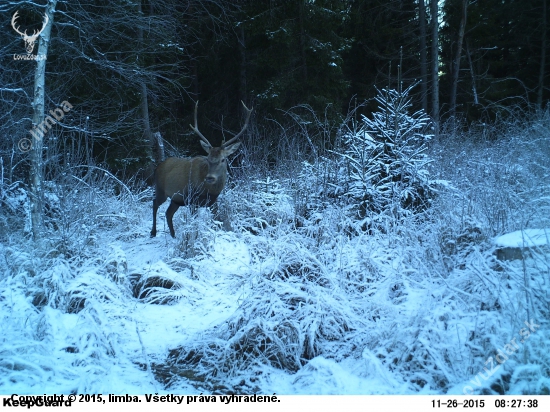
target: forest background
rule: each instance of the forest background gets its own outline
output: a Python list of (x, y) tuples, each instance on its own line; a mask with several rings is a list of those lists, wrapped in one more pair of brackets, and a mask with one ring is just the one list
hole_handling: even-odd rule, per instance
[[(77, 0), (2, 0), (0, 6), (0, 393), (191, 393), (412, 394), (550, 394), (549, 308), (550, 260), (550, 99), (548, 52), (548, 0), (188, 0), (81, 1)], [(163, 216), (159, 216), (159, 236), (150, 239), (153, 170), (163, 157), (205, 154), (190, 126), (198, 99), (198, 126), (214, 147), (231, 138), (246, 122), (242, 102), (254, 109), (238, 152), (229, 159), (229, 181), (218, 201), (234, 229), (225, 232), (207, 209), (181, 208), (175, 216), (176, 239), (167, 236)]]
[[(241, 100), (254, 108), (254, 156), (271, 164), (288, 148), (281, 147), (281, 131), (299, 127), (317, 128), (313, 117), (336, 124), (361, 105), (355, 117), (372, 112), (377, 89), (416, 86), (411, 93), (413, 106), (429, 114), (436, 125), (452, 118), (460, 128), (499, 121), (537, 107), (542, 108), (549, 98), (547, 50), (547, 6), (544, 0), (424, 1), (411, 0), (281, 1), (166, 1), (102, 2), (57, 1), (46, 65), (46, 114), (65, 100), (76, 108), (62, 120), (59, 135), (65, 143), (85, 139), (93, 141), (92, 157), (118, 175), (150, 177), (156, 142), (152, 135), (158, 131), (170, 146), (196, 154), (202, 150), (190, 129), (195, 101), (200, 99), (199, 124), (206, 128), (214, 143), (221, 141), (224, 130), (238, 130), (242, 119)], [(35, 62), (15, 60), (10, 56), (23, 52), (23, 42), (9, 23), (19, 9), (18, 25), (29, 32), (42, 26), (45, 4), (11, 0), (0, 6), (2, 21), (0, 47), (3, 58), (0, 81), (2, 94), (1, 127), (7, 137), (0, 142), (3, 158), (32, 127), (32, 107)], [(336, 128), (327, 136), (316, 136), (314, 144), (331, 149), (336, 139)], [(17, 151), (10, 156), (12, 162), (24, 161), (24, 153)]]

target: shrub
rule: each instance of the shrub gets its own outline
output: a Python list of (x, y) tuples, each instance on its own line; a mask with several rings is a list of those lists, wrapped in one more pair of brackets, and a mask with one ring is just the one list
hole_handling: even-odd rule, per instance
[(430, 128), (429, 118), (422, 110), (409, 114), (411, 101), (408, 95), (414, 85), (403, 91), (384, 89), (378, 92), (376, 99), (380, 109), (372, 114), (372, 119), (363, 116), (361, 124), (352, 123), (352, 127), (343, 136), (343, 148), (337, 153), (342, 157), (344, 166), (347, 170), (347, 175), (339, 175), (347, 180), (340, 185), (347, 188), (347, 196), (354, 202), (357, 215), (364, 224), (371, 225), (392, 218), (400, 219), (401, 217), (426, 210), (430, 205), (434, 190), (434, 183), (430, 180), (426, 165), (431, 161), (425, 152), (427, 141), (432, 137), (428, 132)]

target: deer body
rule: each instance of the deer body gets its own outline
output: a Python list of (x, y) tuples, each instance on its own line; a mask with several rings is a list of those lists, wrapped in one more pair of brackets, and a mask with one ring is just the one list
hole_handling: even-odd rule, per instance
[(180, 205), (196, 204), (200, 205), (209, 206), (216, 201), (218, 196), (225, 186), (226, 176), (224, 169), (215, 183), (205, 183), (209, 168), (207, 157), (186, 158), (169, 158), (159, 165), (155, 176), (156, 192), (156, 200), (161, 204), (169, 197), (176, 203)]
[(219, 147), (212, 147), (206, 138), (199, 131), (197, 125), (197, 102), (195, 109), (195, 127), (191, 126), (201, 139), (201, 144), (209, 156), (200, 156), (192, 158), (168, 158), (157, 167), (154, 178), (155, 190), (155, 196), (153, 202), (153, 226), (151, 232), (151, 237), (156, 236), (156, 217), (159, 206), (170, 196), (171, 202), (166, 212), (166, 217), (171, 236), (175, 238), (175, 232), (173, 226), (173, 216), (180, 206), (186, 206), (190, 205), (207, 207), (215, 206), (214, 212), (217, 216), (217, 198), (225, 186), (227, 178), (227, 157), (236, 151), (241, 143), (236, 141), (245, 130), (252, 110), (243, 105), (248, 112), (245, 124), (240, 132), (230, 140)]

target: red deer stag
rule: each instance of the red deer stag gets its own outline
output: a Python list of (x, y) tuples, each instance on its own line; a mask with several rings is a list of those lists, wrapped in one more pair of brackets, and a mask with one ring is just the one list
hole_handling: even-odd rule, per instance
[(190, 127), (200, 138), (201, 145), (209, 156), (199, 156), (192, 158), (168, 158), (157, 167), (154, 178), (155, 186), (155, 197), (153, 201), (153, 226), (151, 232), (151, 237), (156, 236), (156, 218), (158, 207), (170, 197), (171, 201), (166, 213), (166, 218), (171, 236), (175, 237), (172, 219), (174, 214), (180, 206), (192, 205), (209, 207), (215, 205), (215, 215), (217, 215), (217, 209), (216, 200), (226, 184), (227, 174), (226, 158), (236, 151), (241, 143), (236, 140), (244, 133), (248, 125), (249, 119), (253, 109), (249, 109), (242, 103), (247, 113), (245, 124), (239, 133), (219, 147), (213, 147), (198, 129), (197, 120), (198, 100), (195, 106), (194, 119), (195, 125)]

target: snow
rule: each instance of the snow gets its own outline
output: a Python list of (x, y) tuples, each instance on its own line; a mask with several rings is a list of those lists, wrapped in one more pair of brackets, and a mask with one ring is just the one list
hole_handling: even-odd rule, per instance
[(499, 247), (522, 248), (530, 248), (544, 246), (550, 244), (550, 227), (545, 229), (527, 229), (515, 231), (495, 238), (494, 243)]
[[(444, 374), (453, 375), (437, 351), (447, 350), (458, 368), (466, 355), (460, 345), (468, 340), (471, 328), (481, 320), (460, 312), (455, 313), (445, 283), (432, 278), (423, 278), (420, 268), (414, 269), (410, 261), (420, 251), (391, 251), (383, 238), (333, 239), (339, 253), (319, 262), (295, 235), (272, 238), (266, 234), (255, 236), (245, 232), (224, 232), (207, 224), (208, 216), (200, 213), (193, 224), (206, 231), (196, 241), (202, 245), (194, 256), (184, 259), (180, 257), (186, 234), (174, 240), (161, 231), (157, 238), (148, 238), (149, 223), (145, 219), (131, 231), (143, 234), (113, 238), (109, 230), (98, 233), (98, 244), (104, 255), (93, 259), (105, 262), (99, 265), (86, 264), (75, 276), (62, 259), (50, 268), (49, 277), (71, 296), (80, 296), (86, 300), (83, 310), (72, 313), (48, 305), (39, 311), (29, 302), (28, 276), (22, 271), (15, 277), (3, 278), (3, 291), (0, 299), (3, 337), (0, 341), (0, 367), (10, 372), (0, 379), (0, 390), (4, 393), (16, 392), (21, 394), (63, 392), (132, 394), (153, 393), (205, 393), (206, 388), (190, 380), (176, 379), (168, 389), (154, 377), (155, 365), (164, 365), (170, 352), (186, 346), (200, 348), (203, 342), (211, 342), (212, 334), (232, 340), (226, 333), (256, 311), (275, 311), (263, 327), (267, 333), (282, 322), (290, 322), (296, 329), (308, 324), (312, 333), (339, 336), (344, 332), (339, 322), (347, 322), (349, 344), (325, 341), (325, 354), (314, 356), (297, 371), (286, 371), (268, 364), (255, 371), (255, 392), (284, 394), (375, 394), (440, 393), (435, 387), (415, 388), (384, 361), (419, 344), (424, 347)], [(291, 262), (308, 267), (315, 263), (323, 270), (323, 278), (334, 284), (330, 289), (289, 279), (280, 282), (266, 278)], [(177, 283), (176, 289), (159, 289), (146, 299), (130, 297), (127, 277), (137, 273), (149, 276), (162, 276)], [(364, 276), (370, 276), (371, 285), (367, 301), (355, 290), (342, 302), (341, 276)], [(301, 296), (306, 307), (285, 313), (276, 296)], [(462, 384), (455, 380), (448, 393), (460, 393), (467, 382), (467, 376)], [(538, 371), (533, 384), (543, 388), (545, 379)], [(158, 295), (171, 298), (167, 304), (152, 304)], [(29, 268), (31, 255), (19, 255), (23, 267)], [(327, 223), (327, 215), (317, 216), (315, 220)], [(177, 232), (188, 229), (181, 219)], [(314, 345), (321, 345), (319, 336), (312, 335)], [(14, 252), (2, 250), (13, 258)], [(300, 313), (306, 318), (293, 318)], [(228, 375), (227, 383), (235, 381)], [(142, 214), (149, 212), (144, 205)]]
[[(524, 139), (487, 150), (441, 147), (441, 158), (428, 165), (440, 174), (426, 177), (425, 188), (436, 192), (425, 210), (407, 211), (381, 190), (377, 198), (388, 206), (362, 217), (349, 191), (341, 156), (303, 164), (299, 174), (267, 176), (261, 173), (241, 179), (225, 191), (219, 202), (229, 206), (233, 231), (225, 232), (205, 208), (193, 215), (183, 207), (174, 216), (176, 239), (169, 237), (161, 212), (157, 237), (150, 239), (151, 205), (146, 194), (112, 195), (109, 187), (67, 185), (70, 191), (64, 193), (62, 184), (45, 186), (56, 193), (48, 195), (58, 227), (45, 229), (46, 239), (33, 243), (22, 227), (0, 237), (0, 394), (84, 393), (139, 394), (151, 393), (404, 394), (545, 394), (550, 393), (548, 295), (550, 256), (547, 249), (549, 229), (519, 229), (527, 220), (533, 227), (548, 228), (550, 212), (547, 178), (539, 169), (548, 167), (548, 142), (538, 138), (539, 150)], [(1, 191), (4, 205), (24, 204), (0, 215), (0, 229), (17, 212), (28, 222), (28, 196), (16, 187)], [(494, 247), (526, 247), (539, 246), (518, 260), (496, 261)], [(494, 374), (487, 374), (488, 362), (511, 341), (518, 345)], [(502, 163), (515, 161), (525, 166), (503, 177)], [(413, 115), (404, 128), (406, 139), (417, 139)], [(417, 164), (420, 171), (428, 161), (428, 147), (423, 146)], [(515, 152), (524, 148), (536, 169)], [(540, 325), (527, 335), (525, 322)], [(350, 151), (347, 158), (356, 159), (360, 151)], [(448, 145), (461, 139), (442, 139)], [(488, 158), (499, 159), (500, 164), (489, 163)]]

